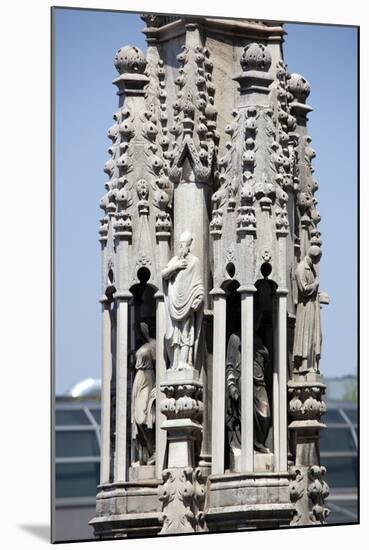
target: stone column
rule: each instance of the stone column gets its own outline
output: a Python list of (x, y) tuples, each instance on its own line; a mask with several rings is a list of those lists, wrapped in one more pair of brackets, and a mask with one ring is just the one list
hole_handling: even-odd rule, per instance
[(279, 434), (280, 436), (279, 415), (280, 408), (279, 403), (279, 390), (280, 386), (279, 381), (279, 330), (278, 326), (279, 320), (279, 298), (276, 296), (274, 315), (273, 324), (274, 322), (274, 350), (273, 373), (273, 436), (274, 458), (274, 471), (276, 472), (280, 471), (279, 451), (280, 447)]
[(278, 249), (279, 275), (279, 284), (276, 293), (276, 337), (275, 360), (273, 380), (273, 415), (275, 444), (274, 445), (275, 466), (274, 467), (276, 472), (287, 472), (287, 457), (288, 449), (287, 436), (288, 432), (287, 419), (287, 378), (288, 366), (287, 343), (287, 303), (288, 291), (286, 282), (287, 278), (287, 251), (286, 251), (288, 231), (288, 226), (279, 225), (276, 232)]
[(105, 296), (101, 299), (103, 316), (102, 325), (102, 380), (101, 403), (101, 412), (102, 416), (101, 425), (101, 454), (100, 477), (100, 484), (109, 483), (110, 479), (110, 417), (111, 409), (110, 404), (111, 382), (111, 334), (110, 305), (108, 300)]
[(242, 405), (241, 418), (241, 471), (246, 473), (253, 472), (254, 466), (254, 416), (253, 391), (254, 387), (253, 380), (253, 318), (254, 314), (253, 310), (254, 294), (256, 291), (254, 285), (239, 287), (238, 291), (241, 295), (241, 401)]
[(212, 474), (224, 474), (224, 452), (225, 430), (225, 382), (226, 360), (226, 293), (220, 288), (211, 290), (210, 294), (213, 298), (214, 325), (213, 354), (213, 384), (212, 407)]
[(115, 298), (117, 306), (117, 341), (116, 364), (116, 423), (115, 446), (115, 455), (114, 482), (127, 481), (127, 390), (127, 380), (128, 372), (127, 368), (128, 346), (128, 304), (132, 294), (128, 292), (115, 293)]
[[(164, 295), (162, 289), (162, 281), (160, 277), (159, 282), (160, 287), (155, 295), (156, 303), (156, 422), (155, 426), (156, 478), (161, 479), (164, 466), (166, 445), (166, 431), (160, 428), (165, 421), (165, 417), (161, 410), (162, 401), (165, 399), (165, 395), (162, 391), (161, 386), (164, 380), (166, 371), (165, 346), (164, 340), (166, 328), (166, 316), (164, 299)], [(157, 219), (156, 226), (156, 236), (159, 254), (157, 265), (158, 273), (167, 265), (169, 258), (169, 242), (171, 235), (171, 222), (168, 214), (160, 214)]]
[(276, 360), (274, 375), (273, 395), (275, 400), (273, 409), (274, 411), (274, 429), (275, 445), (274, 449), (275, 463), (275, 471), (287, 472), (287, 379), (287, 297), (288, 293), (287, 289), (278, 288), (277, 293), (277, 337)]
[(161, 411), (161, 404), (165, 396), (161, 389), (161, 384), (164, 378), (166, 370), (165, 351), (164, 341), (166, 317), (165, 310), (164, 297), (162, 292), (158, 291), (155, 295), (156, 301), (156, 422), (155, 426), (156, 462), (156, 476), (159, 480), (162, 476), (162, 472), (164, 467), (164, 462), (166, 443), (166, 432), (160, 428), (165, 420), (165, 417)]
[(131, 293), (128, 289), (128, 274), (125, 268), (129, 255), (129, 250), (132, 234), (132, 227), (129, 214), (123, 212), (117, 215), (117, 220), (114, 227), (115, 231), (116, 261), (116, 291), (114, 295), (114, 299), (116, 304), (116, 385), (115, 438), (114, 482), (127, 481), (127, 411), (128, 353), (128, 315), (129, 303), (132, 297)]
[[(136, 329), (135, 325), (136, 311), (135, 298), (133, 298), (128, 307), (128, 359), (127, 366), (128, 370), (127, 389), (127, 398), (131, 403), (132, 397), (132, 392), (133, 382), (135, 374), (135, 352), (136, 348), (135, 343), (135, 335)], [(132, 431), (131, 426), (127, 425), (128, 436), (130, 439), (130, 448), (129, 465), (136, 461), (135, 452), (135, 446), (134, 441), (132, 437)]]
[(213, 404), (212, 395), (212, 386), (213, 388), (212, 377), (213, 354), (209, 347), (209, 337), (213, 335), (213, 312), (209, 310), (204, 312), (203, 323), (203, 338), (204, 344), (203, 348), (204, 358), (202, 362), (202, 369), (200, 373), (200, 380), (202, 384), (203, 390), (204, 411), (203, 412), (203, 425), (201, 446), (198, 464), (207, 475), (211, 472), (211, 454), (212, 414), (212, 408)]

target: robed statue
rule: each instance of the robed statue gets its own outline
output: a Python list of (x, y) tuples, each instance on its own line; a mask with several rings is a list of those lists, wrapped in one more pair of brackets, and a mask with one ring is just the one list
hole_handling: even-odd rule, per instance
[[(237, 456), (240, 456), (241, 447), (241, 341), (239, 333), (237, 332), (230, 335), (227, 346), (226, 365), (226, 425), (230, 452), (232, 457), (231, 464), (237, 462)], [(255, 333), (254, 338), (253, 367), (253, 403), (254, 425), (254, 451), (268, 454), (269, 450), (265, 445), (271, 423), (271, 415), (265, 380), (265, 369), (269, 359), (269, 354), (260, 337)]]
[(296, 269), (295, 275), (298, 291), (298, 301), (296, 313), (296, 320), (293, 353), (295, 370), (302, 373), (311, 372), (319, 372), (319, 363), (321, 352), (321, 344), (322, 340), (320, 316), (319, 279), (317, 274), (316, 267), (320, 260), (322, 253), (320, 247), (314, 245), (309, 248), (306, 256), (301, 260)]
[(241, 341), (238, 333), (234, 333), (230, 335), (228, 342), (226, 358), (226, 394), (225, 421), (230, 453), (230, 468), (235, 470), (234, 466), (241, 451)]
[(140, 326), (145, 342), (136, 352), (136, 359), (135, 366), (136, 372), (132, 389), (132, 409), (131, 413), (132, 423), (132, 438), (136, 445), (137, 463), (140, 465), (149, 465), (155, 463), (155, 433), (154, 429), (155, 417), (155, 372), (154, 367), (156, 351), (156, 339), (150, 338), (147, 323), (141, 323)]
[(166, 331), (165, 338), (167, 351), (170, 362), (170, 368), (179, 370), (195, 367), (196, 354), (201, 328), (203, 309), (204, 290), (200, 262), (198, 258), (190, 253), (190, 249), (192, 241), (192, 235), (186, 230), (180, 237), (178, 246), (177, 255), (172, 258), (162, 272), (164, 297), (166, 309)]

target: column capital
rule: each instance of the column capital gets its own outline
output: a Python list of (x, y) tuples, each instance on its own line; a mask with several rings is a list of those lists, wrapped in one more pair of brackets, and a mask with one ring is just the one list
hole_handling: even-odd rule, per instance
[(242, 285), (244, 286), (240, 286), (237, 290), (240, 294), (246, 294), (253, 295), (257, 290), (254, 285)]
[(281, 229), (277, 229), (276, 232), (277, 238), (287, 238), (288, 234), (288, 230), (285, 228), (279, 228)]
[(287, 296), (289, 293), (288, 289), (283, 287), (278, 287), (276, 290), (277, 297), (278, 296)]
[(171, 232), (169, 231), (165, 232), (163, 231), (159, 231), (161, 232), (156, 232), (156, 237), (158, 242), (163, 241), (169, 241), (171, 236)]
[(128, 302), (133, 297), (132, 293), (128, 290), (117, 290), (114, 294), (113, 296), (115, 300), (126, 301)]
[(209, 295), (213, 296), (215, 298), (224, 297), (226, 296), (226, 292), (221, 288), (219, 287), (212, 289), (209, 293)]

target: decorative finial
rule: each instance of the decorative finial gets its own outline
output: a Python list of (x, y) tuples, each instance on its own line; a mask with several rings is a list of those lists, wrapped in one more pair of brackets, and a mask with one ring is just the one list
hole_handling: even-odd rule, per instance
[(147, 63), (146, 59), (143, 53), (140, 49), (135, 46), (128, 45), (130, 46), (125, 46), (119, 49), (116, 54), (114, 60), (114, 64), (117, 70), (120, 74), (129, 73), (143, 74), (145, 70)]
[(272, 60), (270, 52), (266, 46), (262, 44), (258, 43), (251, 43), (246, 46), (243, 51), (240, 62), (243, 71), (255, 70), (259, 71), (268, 72), (271, 65)]
[(306, 100), (310, 93), (310, 85), (308, 81), (304, 77), (297, 73), (293, 73), (288, 80), (288, 89), (290, 92), (299, 103), (305, 103)]

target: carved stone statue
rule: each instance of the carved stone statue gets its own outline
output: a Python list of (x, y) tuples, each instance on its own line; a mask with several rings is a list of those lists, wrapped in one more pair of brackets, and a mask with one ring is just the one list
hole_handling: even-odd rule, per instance
[(264, 345), (259, 336), (254, 335), (254, 356), (253, 369), (254, 391), (254, 449), (259, 452), (268, 453), (269, 449), (265, 447), (265, 443), (271, 423), (271, 418), (269, 401), (266, 389), (265, 372), (266, 365), (269, 359), (269, 353), (267, 349)]
[(200, 263), (199, 259), (190, 253), (190, 248), (192, 241), (192, 235), (186, 230), (180, 237), (177, 255), (172, 258), (162, 272), (164, 297), (166, 306), (166, 332), (165, 337), (170, 364), (170, 368), (179, 370), (193, 367), (195, 362), (197, 348), (201, 327), (204, 292)]
[(136, 352), (136, 362), (135, 366), (136, 372), (132, 389), (132, 437), (135, 441), (138, 461), (133, 465), (149, 465), (155, 463), (155, 434), (154, 430), (155, 416), (155, 409), (154, 405), (155, 397), (155, 372), (154, 368), (156, 345), (155, 339), (150, 338), (147, 323), (140, 323), (141, 331), (146, 341)]
[(240, 453), (241, 447), (241, 340), (239, 334), (234, 333), (230, 335), (227, 348), (226, 369), (226, 424), (228, 436), (228, 441), (231, 454), (235, 456)]
[[(228, 440), (231, 452), (235, 458), (239, 455), (241, 446), (241, 341), (239, 333), (234, 333), (230, 335), (227, 348), (226, 383), (226, 424), (228, 435)], [(265, 445), (266, 440), (270, 426), (271, 420), (269, 401), (266, 389), (265, 378), (265, 366), (269, 358), (269, 353), (258, 335), (254, 335), (253, 386), (254, 384), (254, 396), (253, 400), (254, 412), (254, 451), (268, 454), (269, 450)]]
[(230, 465), (232, 470), (232, 465), (241, 451), (241, 389), (240, 385), (241, 369), (241, 341), (238, 333), (232, 333), (229, 338), (227, 347), (226, 364), (226, 409), (225, 420), (229, 446), (231, 455)]
[(316, 271), (315, 265), (318, 264), (322, 254), (320, 247), (313, 245), (308, 249), (308, 253), (298, 265), (295, 274), (298, 291), (298, 301), (296, 315), (296, 322), (293, 352), (294, 360), (294, 369), (300, 372), (319, 372), (319, 363), (321, 351), (321, 344), (322, 338), (321, 333), (319, 287), (319, 278)]

